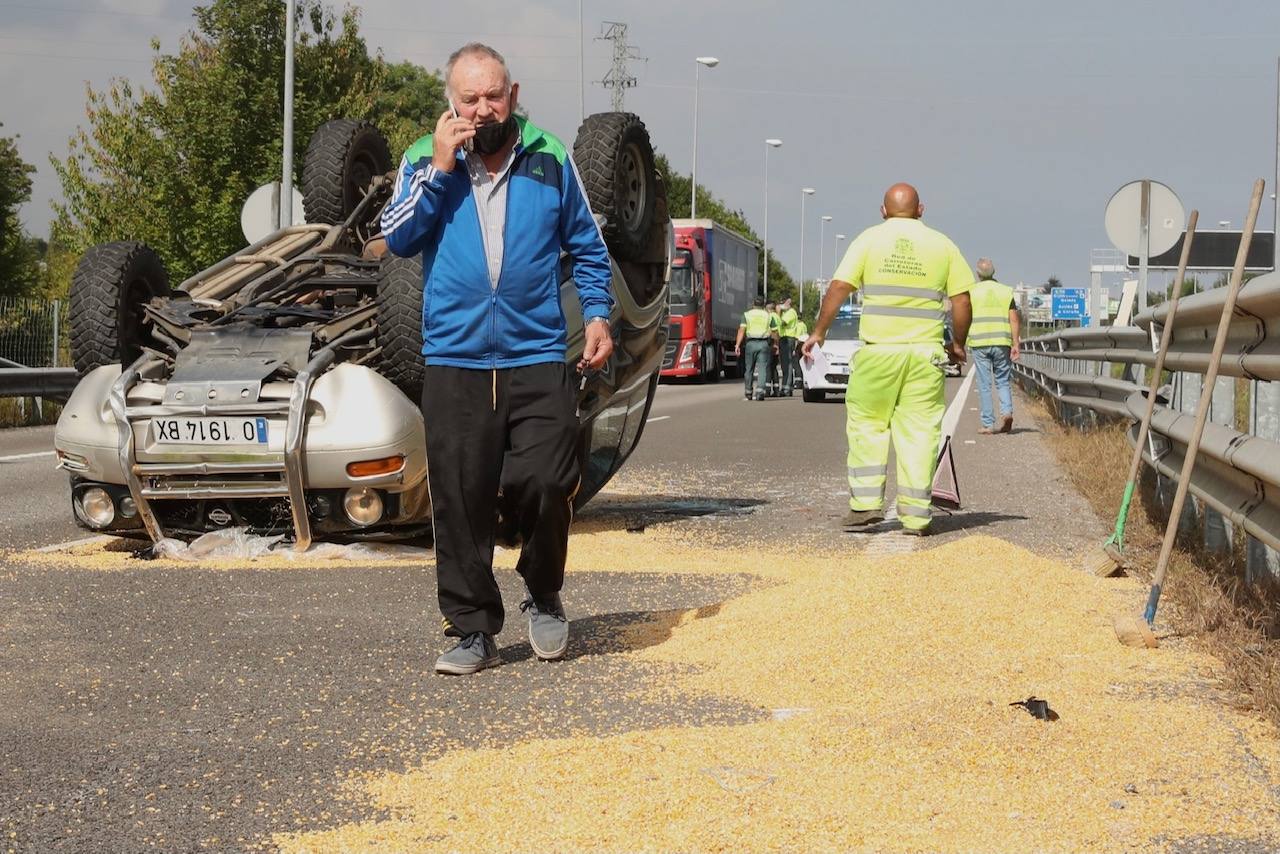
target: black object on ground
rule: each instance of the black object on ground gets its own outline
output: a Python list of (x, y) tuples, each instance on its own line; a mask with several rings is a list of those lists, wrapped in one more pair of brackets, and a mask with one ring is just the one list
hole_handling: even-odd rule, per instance
[(1025, 700), (1013, 702), (1008, 705), (1013, 706), (1018, 706), (1023, 708), (1034, 717), (1041, 720), (1056, 721), (1059, 719), (1059, 714), (1050, 708), (1047, 700), (1039, 699), (1032, 695)]

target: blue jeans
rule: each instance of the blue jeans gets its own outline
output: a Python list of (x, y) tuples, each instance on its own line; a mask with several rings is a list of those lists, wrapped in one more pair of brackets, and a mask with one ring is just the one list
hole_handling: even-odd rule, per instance
[(1009, 347), (1001, 346), (973, 347), (971, 351), (977, 374), (977, 381), (980, 404), (982, 426), (989, 429), (994, 426), (995, 421), (991, 391), (994, 375), (994, 382), (999, 399), (1001, 416), (1011, 416), (1013, 412), (1010, 378), (1011, 374), (1011, 351)]

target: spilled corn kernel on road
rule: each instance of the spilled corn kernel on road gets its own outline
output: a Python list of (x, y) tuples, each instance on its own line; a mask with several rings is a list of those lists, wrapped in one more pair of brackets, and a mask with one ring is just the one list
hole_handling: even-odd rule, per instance
[[(51, 553), (11, 550), (0, 564), (0, 595), (17, 606), (0, 615), (0, 678), (14, 689), (0, 709), (0, 830), (12, 850), (282, 850), (287, 851), (728, 850), (1274, 850), (1280, 842), (1280, 740), (1217, 686), (1217, 663), (1176, 638), (1152, 652), (1118, 646), (1110, 618), (1142, 600), (1137, 582), (1095, 579), (1076, 570), (1074, 559), (1104, 528), (1067, 486), (1029, 418), (1009, 437), (980, 437), (967, 400), (957, 445), (964, 511), (938, 520), (934, 538), (904, 538), (890, 519), (869, 534), (842, 535), (833, 526), (843, 511), (842, 406), (786, 400), (744, 405), (733, 387), (663, 387), (638, 454), (574, 524), (566, 598), (575, 633), (566, 662), (536, 662), (514, 617), (501, 637), (503, 666), (468, 679), (435, 678), (428, 670), (440, 643), (430, 563), (210, 562), (192, 566), (139, 562), (124, 550), (93, 542)], [(510, 616), (519, 590), (511, 551), (497, 558)], [(1035, 694), (1061, 715), (1047, 723), (1008, 703)]]

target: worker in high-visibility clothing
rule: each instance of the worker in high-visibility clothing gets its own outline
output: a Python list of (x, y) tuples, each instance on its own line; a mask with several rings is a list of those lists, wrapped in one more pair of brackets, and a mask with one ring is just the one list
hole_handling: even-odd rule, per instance
[[(977, 280), (970, 293), (973, 315), (968, 341), (976, 370), (982, 434), (1009, 433), (1013, 425), (1013, 407), (1011, 389), (1011, 362), (1019, 358), (1020, 321), (1013, 289), (996, 281), (993, 261), (982, 257), (976, 264)], [(992, 397), (993, 382), (999, 399), (1000, 423), (996, 426)]]
[(771, 318), (775, 334), (772, 345), (767, 353), (766, 375), (768, 380), (765, 389), (766, 397), (773, 397), (778, 395), (780, 384), (778, 343), (780, 339), (780, 331), (781, 323), (777, 303), (767, 299), (765, 307)]
[(789, 397), (793, 396), (797, 335), (797, 328), (800, 321), (798, 314), (792, 306), (792, 300), (788, 297), (781, 301), (779, 315), (779, 357), (781, 361), (781, 380), (780, 395)]
[[(778, 329), (775, 317), (765, 309), (765, 299), (757, 296), (752, 307), (745, 312), (737, 333), (734, 355), (741, 357), (744, 370), (744, 396), (746, 400), (764, 400), (768, 380), (769, 356), (778, 339)], [(753, 386), (758, 380), (758, 386)], [(746, 347), (744, 352), (744, 339)]]
[[(899, 182), (886, 191), (880, 213), (885, 221), (862, 232), (853, 242), (833, 275), (813, 330), (802, 349), (804, 358), (820, 347), (833, 320), (854, 289), (862, 289), (861, 336), (865, 345), (856, 352), (846, 393), (848, 451), (849, 511), (841, 523), (847, 532), (882, 521), (890, 440), (897, 456), (897, 512), (905, 533), (926, 535), (931, 521), (931, 489), (941, 436), (941, 424), (945, 410), (943, 365), (949, 360), (962, 365), (971, 317), (969, 290), (973, 281), (969, 266), (952, 240), (921, 222), (924, 210), (915, 187)], [(944, 300), (950, 297), (953, 335), (950, 345), (944, 345)]]
[(794, 348), (795, 366), (796, 377), (799, 378), (801, 369), (799, 360), (801, 348), (809, 336), (808, 327), (804, 319), (797, 320), (796, 335), (796, 347)]

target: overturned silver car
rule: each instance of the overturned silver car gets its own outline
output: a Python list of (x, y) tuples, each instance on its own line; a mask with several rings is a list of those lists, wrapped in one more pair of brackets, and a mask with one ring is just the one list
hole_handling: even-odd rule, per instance
[[(170, 289), (163, 265), (152, 249), (132, 241), (93, 246), (80, 261), (71, 290), (72, 356), (82, 377), (59, 419), (54, 440), (60, 467), (70, 473), (72, 511), (81, 527), (120, 536), (189, 537), (230, 526), (289, 536), (302, 549), (314, 539), (409, 538), (431, 531), (423, 417), (417, 404), (422, 377), (422, 262), (389, 255), (377, 226), (394, 178), (387, 142), (372, 124), (344, 119), (327, 122), (313, 136), (303, 165), (305, 225), (284, 228)], [(588, 377), (579, 394), (582, 484), (575, 503), (580, 507), (605, 485), (637, 445), (654, 395), (667, 331), (666, 288), (672, 241), (665, 194), (644, 124), (631, 113), (590, 115), (579, 129), (573, 153), (612, 257), (615, 353), (603, 370)], [(583, 350), (582, 318), (567, 256), (561, 264), (561, 299), (568, 326), (568, 363), (575, 366)]]

